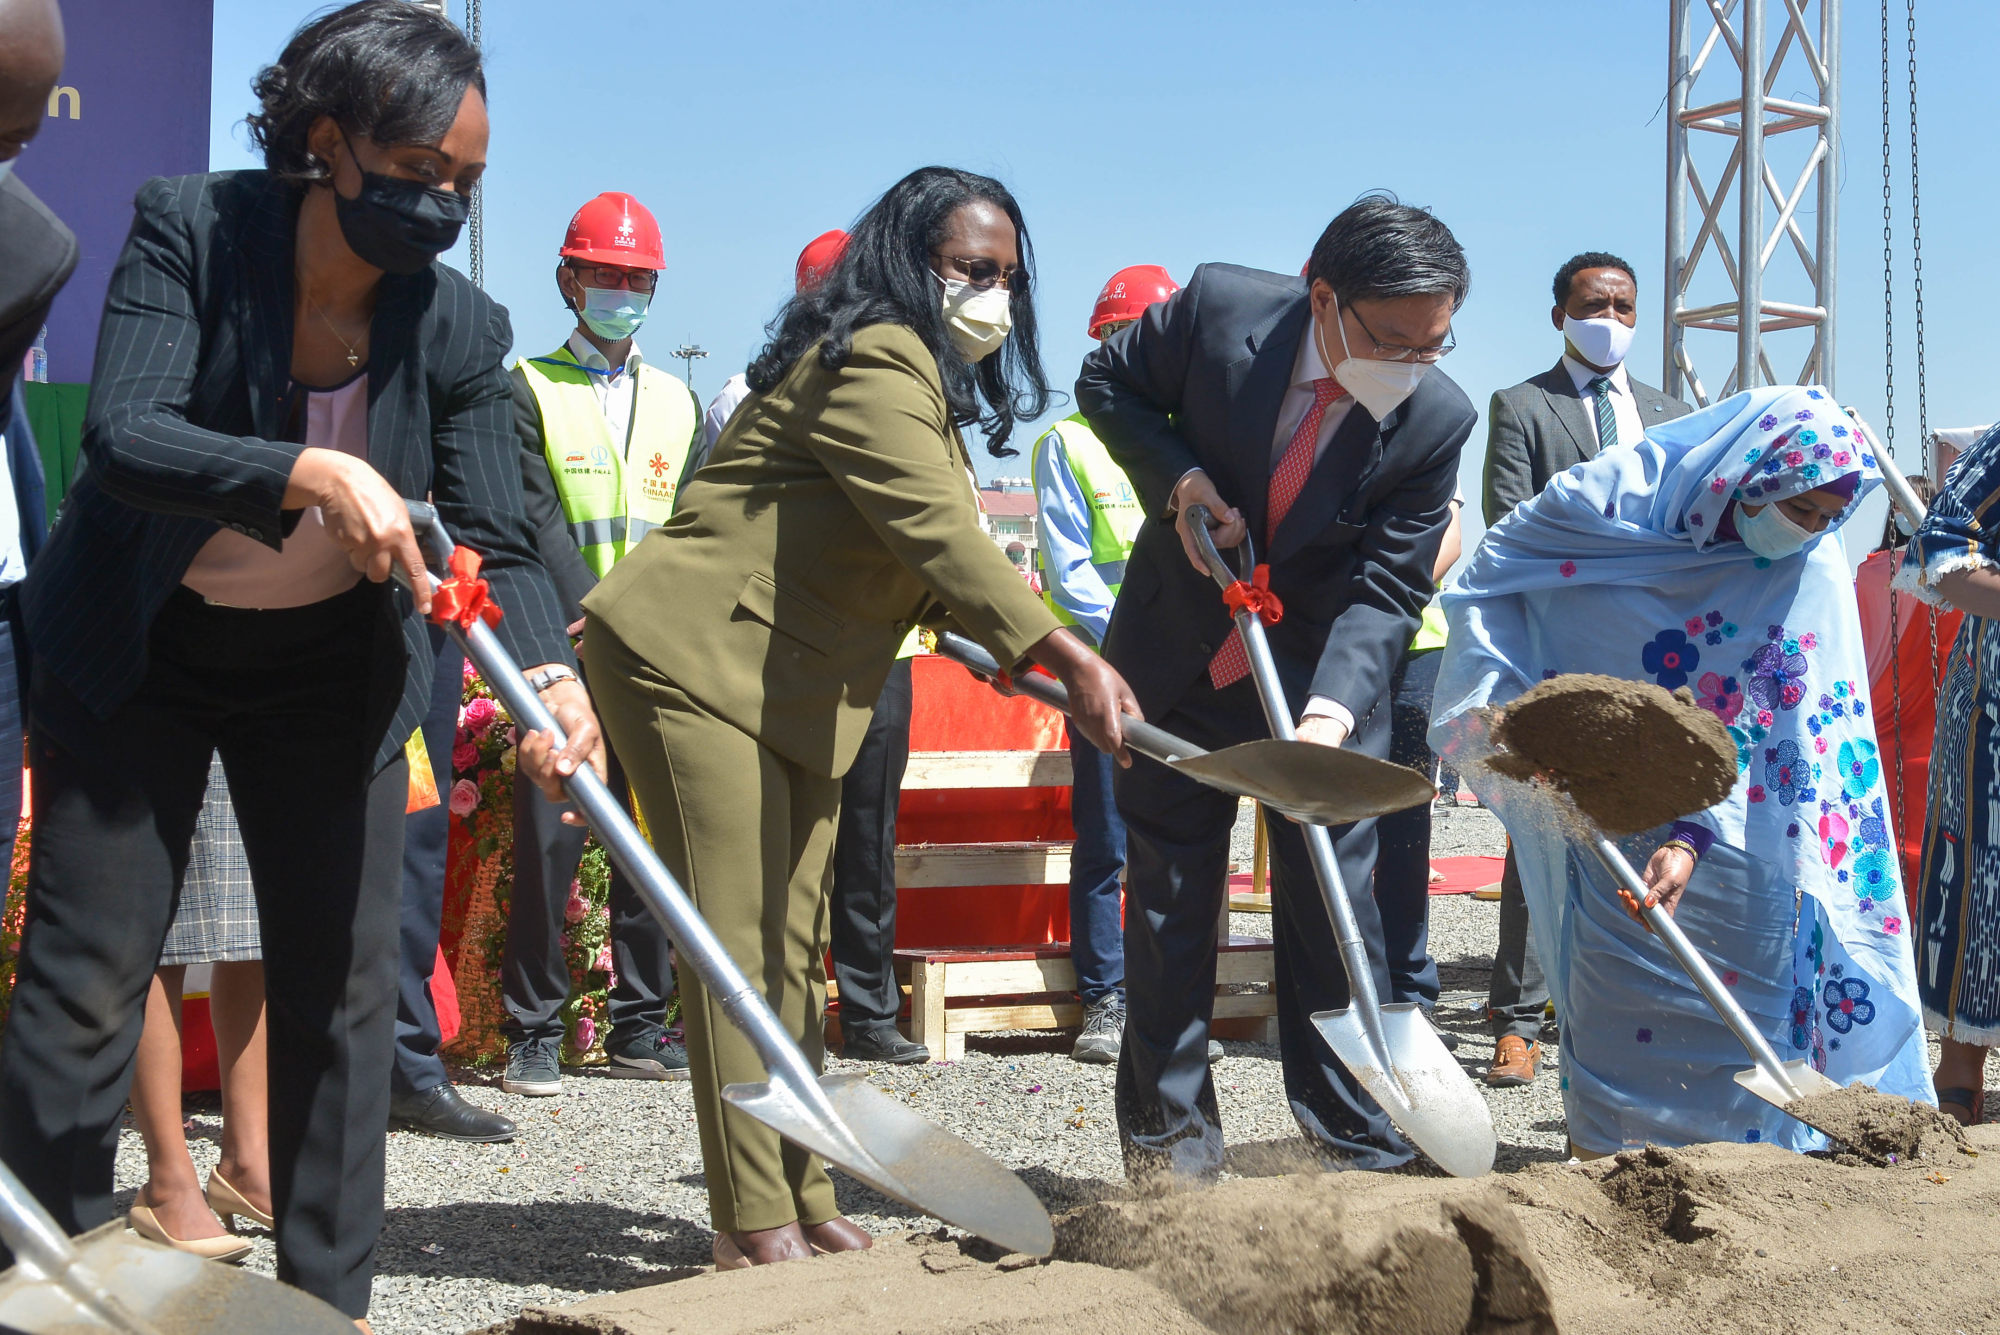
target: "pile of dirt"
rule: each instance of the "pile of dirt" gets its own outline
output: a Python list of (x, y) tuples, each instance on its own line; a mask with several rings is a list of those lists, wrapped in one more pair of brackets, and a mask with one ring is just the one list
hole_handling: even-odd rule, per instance
[(1918, 1173), (1865, 1168), (1755, 1144), (1640, 1149), (1583, 1165), (1544, 1164), (1474, 1182), (1399, 1174), (1345, 1174), (1236, 1179), (1201, 1193), (1100, 1203), (1058, 1219), (1056, 1259), (1005, 1258), (936, 1233), (885, 1238), (871, 1251), (727, 1274), (710, 1274), (525, 1314), (488, 1335), (1002, 1335), (1079, 1330), (1099, 1335), (1258, 1335), (1278, 1331), (1470, 1335), (1622, 1335), (1641, 1330), (1863, 1335), (1995, 1330), (1993, 1295), (2000, 1290), (2000, 1126), (1986, 1126)]
[(1280, 1179), (1235, 1181), (1207, 1190), (1133, 1202), (1100, 1203), (1066, 1216), (1058, 1229), (1057, 1258), (1143, 1272), (1210, 1328), (1257, 1335), (1302, 1331), (1341, 1335), (1457, 1335), (1463, 1332), (1554, 1332), (1551, 1298), (1521, 1228), (1502, 1196), (1488, 1188), (1465, 1188), (1416, 1211), (1393, 1210), (1372, 1219), (1350, 1208), (1351, 1196), (1338, 1175), (1303, 1175)]
[(1492, 738), (1503, 748), (1484, 762), (1501, 775), (1515, 780), (1545, 779), (1570, 795), (1580, 813), (1608, 835), (1619, 836), (1649, 829), (1713, 805), (1728, 795), (1737, 778), (1736, 747), (1718, 717), (1697, 705), (1687, 689), (1671, 693), (1656, 685), (1594, 674), (1564, 674), (1540, 683), (1505, 707), (1494, 724)]
[(1950, 1160), (1967, 1142), (1958, 1121), (1935, 1108), (1861, 1084), (1796, 1100), (1786, 1106), (1788, 1113), (1839, 1142), (1834, 1154), (1837, 1161), (1876, 1166), (1931, 1167)]

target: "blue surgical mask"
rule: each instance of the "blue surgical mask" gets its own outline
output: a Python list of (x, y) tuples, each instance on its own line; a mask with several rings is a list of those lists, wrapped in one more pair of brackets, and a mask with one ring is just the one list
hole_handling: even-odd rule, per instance
[(606, 339), (621, 340), (631, 337), (646, 319), (652, 294), (638, 292), (623, 288), (609, 289), (585, 287), (586, 301), (579, 316), (591, 331)]
[(1774, 561), (1796, 554), (1819, 535), (1791, 520), (1776, 503), (1764, 505), (1755, 515), (1740, 507), (1735, 516), (1736, 529), (1743, 542), (1753, 553)]

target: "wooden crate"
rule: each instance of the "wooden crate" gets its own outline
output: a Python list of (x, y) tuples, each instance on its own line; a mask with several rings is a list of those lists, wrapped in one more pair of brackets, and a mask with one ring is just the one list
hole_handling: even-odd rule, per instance
[[(963, 1057), (967, 1033), (1013, 1030), (1053, 1030), (1074, 1027), (1081, 1022), (1082, 1007), (1074, 1000), (1076, 980), (1067, 945), (1056, 944), (1035, 948), (950, 951), (916, 949), (896, 951), (899, 976), (907, 967), (910, 990), (910, 1038), (929, 1047), (934, 1057), (955, 1061)], [(1219, 945), (1214, 1018), (1218, 1021), (1249, 1021), (1249, 1027), (1232, 1024), (1224, 1036), (1269, 1039), (1276, 1004), (1270, 992), (1221, 992), (1225, 986), (1274, 982), (1272, 943), (1262, 938), (1232, 937)]]

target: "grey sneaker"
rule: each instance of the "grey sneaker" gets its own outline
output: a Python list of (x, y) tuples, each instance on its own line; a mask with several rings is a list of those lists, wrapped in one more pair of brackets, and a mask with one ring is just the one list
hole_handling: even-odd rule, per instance
[(607, 1073), (616, 1077), (661, 1080), (686, 1080), (690, 1076), (688, 1058), (683, 1044), (664, 1031), (654, 1030), (628, 1036), (614, 1035), (605, 1046), (609, 1061)]
[(1092, 1064), (1115, 1064), (1119, 1059), (1126, 1016), (1126, 1002), (1120, 994), (1110, 994), (1086, 1006), (1081, 1031), (1072, 1049), (1072, 1060)]
[(531, 1097), (556, 1096), (563, 1091), (559, 1064), (560, 1038), (531, 1038), (510, 1043), (506, 1070), (500, 1082), (501, 1089), (507, 1093)]

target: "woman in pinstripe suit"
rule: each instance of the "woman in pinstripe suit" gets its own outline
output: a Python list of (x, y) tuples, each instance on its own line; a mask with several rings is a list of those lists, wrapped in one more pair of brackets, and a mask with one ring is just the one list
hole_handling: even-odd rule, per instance
[(572, 740), (556, 755), (547, 736), (523, 739), (520, 768), (547, 791), (600, 750), (552, 587), (537, 560), (525, 516), (503, 356), (512, 341), (504, 311), (435, 258), (455, 240), (489, 136), (478, 56), (454, 25), (400, 0), (365, 0), (306, 25), (256, 83), (262, 109), (249, 120), (270, 169), (148, 182), (106, 300), (79, 479), (21, 597), (38, 668), (30, 695), (35, 812), (27, 923), (12, 1016), (0, 1047), (0, 1154), (69, 1230), (88, 1229), (112, 1217), (112, 1160), (148, 983), (173, 909), (213, 750), (222, 755), (256, 889), (267, 973), (271, 1174), (280, 1277), (364, 1319), (382, 1210), (407, 765), (402, 748), (427, 707), (434, 657), (421, 616), (428, 606), (385, 583), (392, 567), (420, 564), (404, 501), (431, 495), (459, 541), (482, 554), (507, 640)]

